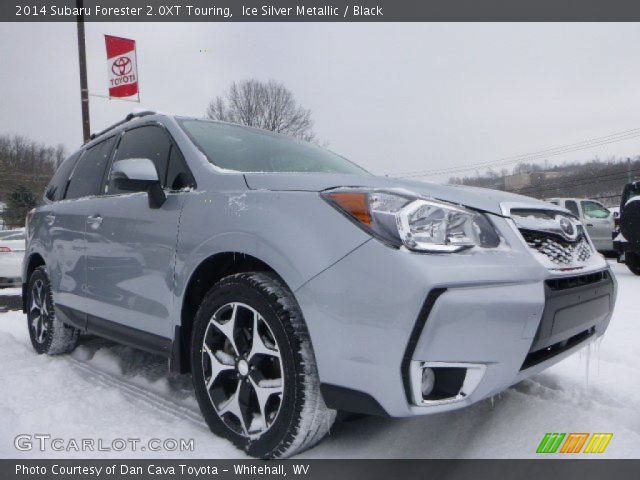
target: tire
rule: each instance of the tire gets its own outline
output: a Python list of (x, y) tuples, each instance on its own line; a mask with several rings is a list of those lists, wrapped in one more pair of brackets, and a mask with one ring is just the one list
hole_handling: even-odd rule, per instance
[(58, 355), (68, 353), (74, 350), (78, 343), (79, 335), (79, 330), (74, 327), (66, 325), (56, 318), (50, 281), (45, 266), (40, 266), (34, 270), (29, 279), (27, 294), (27, 324), (32, 345), (35, 351), (39, 354)]
[(251, 456), (266, 459), (284, 458), (312, 447), (326, 435), (335, 420), (336, 411), (327, 408), (321, 395), (318, 373), (309, 335), (300, 310), (292, 294), (275, 275), (264, 273), (240, 273), (223, 278), (211, 288), (204, 298), (196, 314), (191, 341), (191, 360), (193, 380), (197, 399), (204, 418), (213, 433), (228, 439)]
[(630, 271), (636, 275), (640, 275), (640, 254), (633, 252), (625, 252), (625, 263)]

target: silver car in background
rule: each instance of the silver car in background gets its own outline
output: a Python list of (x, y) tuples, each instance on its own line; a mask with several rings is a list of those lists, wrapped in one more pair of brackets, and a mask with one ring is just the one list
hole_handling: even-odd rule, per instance
[(21, 283), (22, 266), (25, 249), (25, 232), (23, 227), (19, 229), (0, 230), (0, 288), (11, 287), (20, 287)]
[(329, 431), (338, 411), (399, 417), (429, 414), (469, 406), (545, 369), (605, 333), (616, 298), (616, 280), (579, 221), (561, 207), (529, 198), (490, 190), (379, 178), (337, 155), (312, 144), (262, 130), (197, 119), (140, 112), (98, 134), (62, 164), (47, 189), (43, 203), (28, 217), (28, 244), (24, 265), (24, 304), (32, 344), (38, 353), (59, 354), (71, 351), (84, 331), (168, 357), (171, 372), (191, 373), (199, 405), (210, 429), (256, 457), (283, 458), (313, 446)]
[(548, 201), (567, 209), (577, 217), (585, 227), (594, 245), (599, 252), (608, 253), (613, 252), (614, 248), (613, 246), (612, 233), (615, 227), (615, 217), (612, 211), (596, 200), (584, 198), (553, 198)]

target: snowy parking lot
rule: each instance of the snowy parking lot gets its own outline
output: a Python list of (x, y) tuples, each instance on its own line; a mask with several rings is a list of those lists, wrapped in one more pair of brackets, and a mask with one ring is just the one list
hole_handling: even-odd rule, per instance
[[(78, 349), (70, 356), (50, 357), (35, 355), (30, 344), (24, 315), (16, 310), (0, 314), (0, 458), (48, 457), (177, 457), (239, 458), (243, 455), (228, 442), (212, 435), (200, 415), (188, 376), (167, 375), (166, 360), (94, 337), (84, 337)], [(613, 432), (613, 438), (602, 458), (640, 458), (640, 334), (638, 308), (640, 304), (640, 277), (633, 276), (624, 266), (613, 263), (613, 268), (619, 282), (618, 301), (610, 327), (603, 340), (590, 346), (548, 370), (515, 386), (496, 397), (459, 411), (408, 419), (368, 418), (336, 424), (325, 441), (297, 458), (512, 458), (535, 457), (535, 451), (545, 432)], [(63, 439), (102, 438), (108, 445), (114, 438), (135, 438), (144, 443), (153, 438), (194, 439), (192, 452), (112, 452), (17, 451), (13, 439), (20, 434), (46, 434)]]

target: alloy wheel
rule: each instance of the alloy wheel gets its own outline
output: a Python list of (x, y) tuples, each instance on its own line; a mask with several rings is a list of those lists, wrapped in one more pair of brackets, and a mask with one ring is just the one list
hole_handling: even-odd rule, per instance
[(284, 378), (280, 351), (272, 331), (260, 313), (244, 303), (234, 302), (223, 305), (215, 312), (206, 328), (202, 348), (202, 362), (205, 386), (210, 400), (216, 412), (228, 428), (240, 435), (251, 438), (257, 437), (263, 434), (272, 426), (278, 415), (284, 390)]
[(29, 311), (30, 323), (30, 327), (33, 333), (33, 338), (40, 344), (44, 343), (49, 326), (49, 317), (50, 315), (47, 296), (47, 290), (43, 281), (39, 279), (33, 284), (31, 295), (31, 303)]

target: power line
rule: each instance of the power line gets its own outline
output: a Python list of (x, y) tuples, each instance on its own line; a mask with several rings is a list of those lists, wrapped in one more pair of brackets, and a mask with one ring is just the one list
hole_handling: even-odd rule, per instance
[[(625, 180), (625, 184), (628, 172), (619, 172), (608, 174), (600, 175), (595, 179), (578, 179), (571, 183), (565, 183), (554, 186), (544, 186), (540, 187), (532, 186), (525, 187), (517, 191), (519, 193), (532, 193), (544, 191), (556, 190), (560, 188), (566, 189), (589, 185), (608, 181)], [(632, 173), (640, 173), (640, 170), (633, 170)]]
[(506, 157), (498, 160), (472, 163), (465, 166), (452, 167), (441, 169), (436, 169), (389, 174), (388, 176), (406, 178), (461, 172), (466, 171), (497, 166), (504, 166), (510, 164), (536, 160), (587, 149), (640, 137), (640, 128), (636, 128), (615, 133), (582, 141), (549, 148), (521, 155)]
[(555, 156), (596, 147), (634, 138), (639, 137), (640, 133), (632, 136), (617, 140), (605, 142), (594, 143), (578, 148), (554, 151), (552, 154), (536, 155), (532, 155), (528, 157), (520, 157), (517, 159), (497, 163), (487, 164), (482, 166), (464, 167), (454, 167), (437, 171), (433, 171), (429, 173), (418, 173), (410, 175), (405, 175), (399, 178), (405, 178), (425, 176), (444, 174), (460, 173), (466, 171), (474, 170), (482, 168), (500, 167), (519, 163), (530, 162)]
[(407, 172), (403, 174), (393, 174), (401, 177), (422, 176), (429, 174), (437, 174), (471, 170), (479, 168), (485, 168), (493, 166), (500, 166), (530, 160), (534, 160), (562, 154), (586, 149), (630, 139), (640, 136), (640, 129), (631, 130), (610, 135), (572, 144), (562, 146), (522, 155), (508, 157), (495, 161), (479, 162), (465, 166), (451, 167), (438, 170), (427, 170), (420, 172)]
[(601, 196), (597, 196), (592, 198), (599, 199), (604, 199), (613, 198), (617, 198), (622, 196), (622, 194), (614, 194), (616, 195)]

